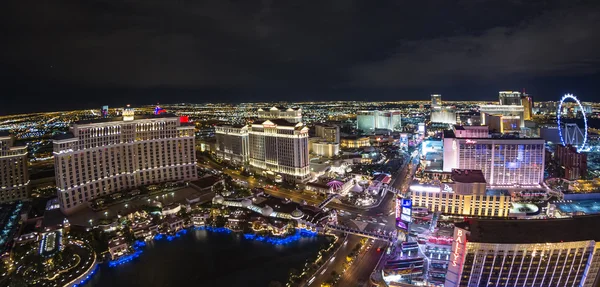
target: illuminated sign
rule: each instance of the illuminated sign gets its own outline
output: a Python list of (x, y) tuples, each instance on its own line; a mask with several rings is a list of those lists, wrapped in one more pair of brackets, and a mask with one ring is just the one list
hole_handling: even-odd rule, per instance
[(411, 191), (422, 192), (438, 192), (440, 191), (440, 187), (438, 186), (431, 186), (417, 185), (413, 185), (409, 187)]
[(189, 121), (189, 117), (187, 116), (180, 116), (180, 123), (188, 123)]
[(396, 219), (400, 218), (401, 210), (401, 199), (399, 198), (396, 199), (396, 204), (395, 211)]
[(466, 142), (466, 144), (475, 144), (478, 142), (474, 140), (467, 139)]
[(466, 243), (466, 237), (463, 230), (459, 228), (455, 228), (454, 244), (453, 242), (454, 246), (452, 253), (451, 260), (451, 266), (454, 267), (459, 267), (462, 263), (462, 256), (464, 253), (464, 251)]
[(400, 219), (404, 222), (411, 222), (412, 220), (411, 216), (412, 212), (412, 200), (410, 199), (402, 199), (402, 207)]
[(444, 184), (444, 186), (442, 190), (444, 192), (453, 192), (452, 186), (451, 188), (448, 184)]
[(401, 220), (397, 220), (396, 223), (397, 228), (403, 230), (403, 231), (407, 231), (408, 229), (407, 224)]
[(402, 214), (404, 214), (410, 216), (411, 214), (411, 209), (409, 208), (403, 208), (402, 210)]
[(403, 213), (404, 214), (402, 214), (400, 219), (405, 222), (411, 222), (411, 218), (410, 215), (407, 215)]

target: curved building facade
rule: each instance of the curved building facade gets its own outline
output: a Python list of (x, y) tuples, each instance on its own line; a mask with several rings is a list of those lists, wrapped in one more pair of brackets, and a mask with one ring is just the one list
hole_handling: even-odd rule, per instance
[(61, 210), (67, 214), (72, 213), (93, 199), (113, 192), (130, 189), (143, 185), (174, 181), (193, 180), (197, 178), (196, 161), (194, 146), (194, 127), (181, 125), (178, 117), (166, 114), (138, 119), (134, 119), (132, 114), (124, 114), (125, 118), (75, 123), (71, 128), (71, 135), (53, 140), (56, 182)]
[(472, 219), (455, 225), (454, 237), (448, 270), (444, 287), (499, 286), (575, 286), (590, 287), (597, 286), (600, 267), (600, 229), (595, 228), (600, 220), (600, 216), (587, 216), (567, 219), (543, 220), (484, 220)]

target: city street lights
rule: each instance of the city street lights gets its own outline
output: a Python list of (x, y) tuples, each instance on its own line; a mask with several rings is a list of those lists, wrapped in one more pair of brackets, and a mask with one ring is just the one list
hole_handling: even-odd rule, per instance
[(105, 211), (104, 214), (107, 219), (108, 213), (108, 211)]
[(90, 226), (93, 226), (93, 219), (89, 219)]

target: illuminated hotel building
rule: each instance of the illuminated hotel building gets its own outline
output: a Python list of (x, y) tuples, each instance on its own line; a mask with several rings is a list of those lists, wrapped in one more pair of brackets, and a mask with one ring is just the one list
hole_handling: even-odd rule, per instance
[(410, 186), (411, 196), (414, 206), (425, 207), (430, 211), (450, 215), (470, 216), (493, 217), (508, 217), (510, 210), (511, 196), (505, 192), (486, 190), (486, 182), (482, 172), (479, 170), (463, 170), (455, 169), (450, 173), (430, 173), (432, 176), (431, 184), (414, 184)]
[(488, 114), (483, 112), (481, 115), (482, 120), (482, 124), (487, 125), (491, 131), (502, 133), (519, 132), (521, 129), (521, 121), (522, 119), (518, 116), (494, 115)]
[(524, 108), (524, 120), (532, 120), (533, 116), (533, 102), (532, 97), (526, 94), (523, 94), (521, 99), (522, 101), (522, 105)]
[(375, 131), (377, 129), (384, 129), (397, 131), (401, 129), (401, 115), (400, 111), (382, 111), (375, 110), (371, 111), (357, 111), (357, 129), (361, 130), (367, 133)]
[(316, 136), (322, 138), (324, 141), (332, 143), (340, 143), (340, 130), (339, 126), (336, 125), (318, 124), (316, 125), (315, 126), (315, 130)]
[[(481, 105), (479, 108), (480, 113), (483, 114), (483, 113), (492, 115), (509, 116), (514, 118), (518, 118), (519, 122), (519, 127), (524, 127), (524, 106), (508, 105)], [(486, 125), (486, 123), (484, 122), (481, 124)]]
[(27, 151), (26, 146), (18, 147), (13, 146), (14, 139), (9, 135), (4, 133), (0, 135), (0, 203), (26, 199), (28, 195), (29, 181)]
[(431, 107), (441, 107), (442, 105), (442, 98), (440, 94), (432, 94), (431, 97)]
[(370, 138), (368, 137), (354, 136), (348, 136), (341, 138), (340, 148), (348, 148), (350, 149), (353, 148), (359, 148), (363, 147), (370, 146)]
[(133, 109), (124, 109), (123, 118), (76, 122), (71, 128), (71, 133), (53, 140), (56, 181), (59, 203), (63, 212), (69, 214), (86, 205), (86, 203), (98, 197), (118, 191), (130, 189), (143, 185), (165, 182), (195, 180), (197, 176), (194, 143), (194, 126), (182, 125), (179, 117), (167, 114), (135, 118)]
[(522, 105), (521, 94), (520, 92), (516, 91), (500, 91), (499, 94), (499, 101), (500, 105), (513, 105), (518, 106)]
[(543, 180), (545, 153), (543, 139), (525, 138), (457, 138), (451, 130), (444, 133), (443, 171), (450, 172), (453, 168), (481, 170), (489, 186), (538, 186)]
[(262, 109), (262, 108), (258, 110), (258, 117), (260, 120), (277, 119), (283, 119), (289, 122), (294, 123), (300, 123), (302, 120), (302, 110), (299, 108), (290, 108), (276, 107), (272, 107), (267, 110)]
[(582, 216), (566, 219), (534, 220), (491, 220), (471, 219), (455, 224), (454, 239), (444, 287), (503, 286), (517, 287), (526, 286), (573, 286), (590, 287), (597, 286), (600, 266), (600, 228), (594, 228), (600, 221), (600, 216)]
[(249, 137), (250, 155), (249, 157), (250, 165), (256, 168), (267, 171), (280, 174), (289, 181), (293, 180), (297, 182), (304, 182), (310, 178), (309, 157), (308, 128), (301, 123), (291, 123), (282, 119), (274, 119), (265, 121), (261, 123), (253, 123), (249, 131)]
[(432, 107), (430, 119), (431, 122), (436, 123), (452, 124), (456, 124), (456, 111), (455, 107), (451, 106), (435, 106), (437, 107)]
[(216, 146), (216, 156), (224, 160), (230, 161), (235, 164), (247, 164), (249, 157), (249, 135), (248, 126), (244, 125), (217, 125), (215, 128), (215, 134), (217, 143)]

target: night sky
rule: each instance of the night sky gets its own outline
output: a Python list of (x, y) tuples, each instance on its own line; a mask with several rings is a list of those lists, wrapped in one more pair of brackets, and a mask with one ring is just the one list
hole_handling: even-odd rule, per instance
[(563, 92), (573, 92), (584, 100), (600, 99), (600, 1), (475, 0), (389, 1), (378, 0), (356, 1), (349, 0), (287, 1), (220, 0), (212, 1), (186, 0), (56, 0), (50, 1), (4, 0), (0, 9), (0, 61), (1, 95), (0, 114), (99, 107), (104, 104), (111, 105), (192, 102), (228, 102), (323, 100), (399, 100), (428, 99), (430, 93), (440, 93), (448, 100), (496, 100), (498, 90), (526, 89), (537, 100), (557, 100)]

